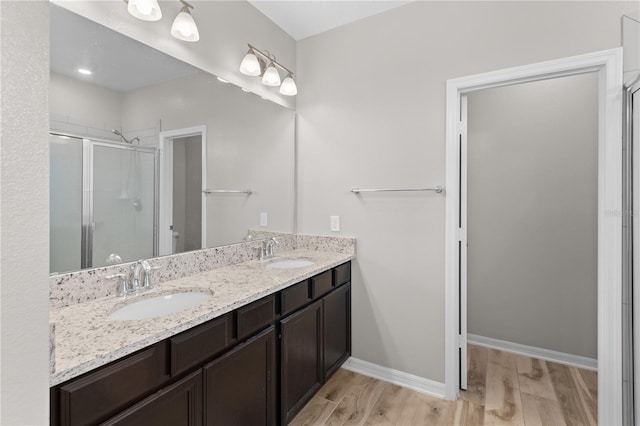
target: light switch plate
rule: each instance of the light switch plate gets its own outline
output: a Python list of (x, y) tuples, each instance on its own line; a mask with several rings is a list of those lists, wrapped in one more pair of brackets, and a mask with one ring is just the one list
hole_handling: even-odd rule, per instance
[(267, 212), (261, 212), (260, 215), (260, 226), (265, 227), (267, 227), (268, 221), (268, 216)]
[(331, 230), (333, 232), (339, 232), (340, 230), (340, 217), (338, 216), (330, 216)]

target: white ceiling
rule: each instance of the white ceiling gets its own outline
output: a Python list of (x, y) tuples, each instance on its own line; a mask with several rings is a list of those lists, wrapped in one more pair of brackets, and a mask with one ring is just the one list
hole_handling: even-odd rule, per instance
[[(51, 71), (95, 84), (120, 92), (124, 92), (198, 73), (200, 70), (161, 52), (51, 3), (51, 24), (50, 65)], [(77, 72), (78, 68), (86, 68), (92, 70), (93, 74), (89, 76), (82, 75)]]
[(247, 0), (254, 6), (296, 40), (300, 40), (313, 35), (368, 17), (408, 3), (413, 0), (387, 0), (383, 1), (375, 0), (280, 0)]

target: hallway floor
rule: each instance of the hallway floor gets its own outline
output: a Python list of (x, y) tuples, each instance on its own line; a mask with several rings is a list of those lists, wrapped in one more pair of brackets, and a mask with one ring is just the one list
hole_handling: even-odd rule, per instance
[(563, 365), (481, 347), (468, 345), (469, 360), (468, 391), (462, 392), (459, 400), (454, 402), (441, 400), (391, 384), (341, 369), (329, 380), (293, 421), (291, 425), (468, 425), (597, 425), (597, 373)]

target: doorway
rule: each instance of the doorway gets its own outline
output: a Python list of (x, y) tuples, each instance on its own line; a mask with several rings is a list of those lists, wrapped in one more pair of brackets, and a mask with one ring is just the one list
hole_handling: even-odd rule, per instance
[(465, 153), (461, 148), (467, 137), (465, 95), (478, 90), (594, 72), (598, 73), (598, 198), (597, 202), (598, 242), (597, 264), (598, 312), (597, 316), (598, 344), (598, 421), (602, 424), (622, 424), (622, 415), (621, 316), (621, 297), (622, 195), (620, 165), (622, 161), (622, 98), (622, 49), (605, 51), (451, 80), (447, 82), (446, 182), (447, 186), (446, 213), (446, 279), (445, 380), (447, 399), (456, 399), (466, 373), (466, 349), (467, 341), (466, 318), (466, 246), (467, 240), (465, 183), (467, 170)]
[(160, 210), (159, 245), (160, 255), (175, 254), (207, 247), (206, 236), (206, 204), (203, 191), (205, 187), (207, 171), (206, 162), (206, 125), (170, 131), (160, 132), (160, 181), (161, 205)]

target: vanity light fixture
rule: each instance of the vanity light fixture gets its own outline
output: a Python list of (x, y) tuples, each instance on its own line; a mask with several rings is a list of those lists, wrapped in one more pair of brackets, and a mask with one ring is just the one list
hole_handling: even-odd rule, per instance
[(172, 25), (171, 34), (176, 38), (184, 41), (195, 42), (199, 40), (199, 32), (190, 10), (195, 7), (183, 0), (179, 0), (183, 5), (175, 19)]
[[(177, 0), (183, 5), (173, 22), (171, 29), (171, 34), (176, 38), (184, 41), (195, 42), (199, 40), (199, 32), (196, 24), (191, 14), (191, 10), (195, 7), (184, 0)], [(159, 5), (158, 0), (123, 0), (127, 5), (128, 12), (133, 16), (144, 21), (159, 21), (162, 17), (162, 12)]]
[(159, 21), (162, 17), (162, 13), (159, 5), (157, 0), (125, 0), (128, 4), (128, 12), (133, 16), (139, 19), (147, 21)]
[[(246, 75), (253, 76), (262, 76), (262, 83), (267, 86), (271, 86), (275, 87), (280, 86), (280, 93), (287, 96), (293, 96), (297, 94), (297, 88), (293, 76), (293, 72), (281, 64), (277, 62), (275, 56), (267, 51), (262, 51), (249, 44), (248, 45), (249, 49), (242, 61), (240, 67), (240, 72)], [(286, 78), (282, 82), (278, 69), (279, 68), (286, 73)], [(267, 61), (269, 65), (265, 68)]]

